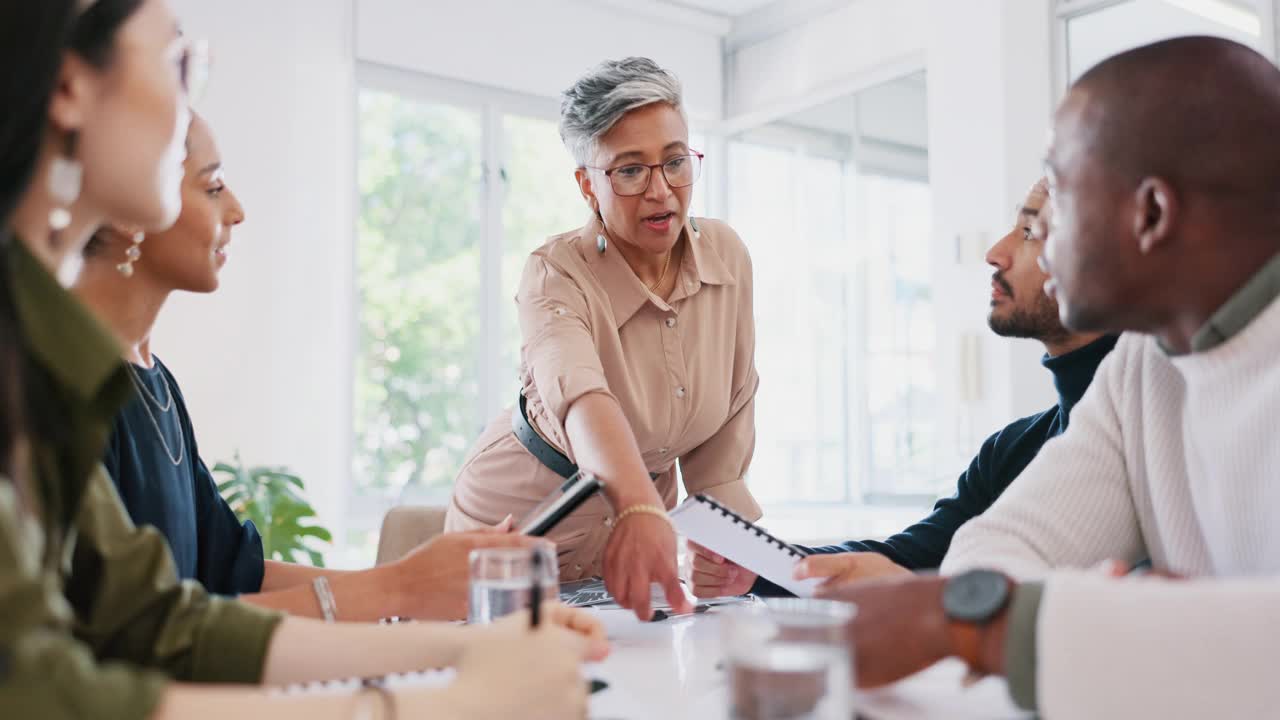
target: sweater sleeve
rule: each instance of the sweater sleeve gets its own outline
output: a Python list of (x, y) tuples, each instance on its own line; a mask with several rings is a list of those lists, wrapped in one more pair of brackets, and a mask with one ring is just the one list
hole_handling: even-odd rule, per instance
[(1101, 364), (1096, 379), (1072, 413), (1070, 425), (1064, 434), (1046, 444), (1029, 466), (984, 514), (965, 525), (956, 535), (941, 568), (948, 575), (977, 567), (999, 569), (1017, 578), (1036, 578), (1057, 567), (1092, 567), (1105, 560), (1116, 559), (1133, 563), (1147, 557), (1128, 480), (1119, 413), (1128, 358), (1137, 358), (1141, 340), (1127, 336)]
[(1275, 649), (1280, 640), (1280, 578), (1174, 581), (1146, 578), (1112, 580), (1093, 573), (1067, 572), (1051, 574), (1046, 583), (1037, 624), (1037, 693), (1041, 714), (1053, 718), (1153, 717), (1270, 717), (1280, 705), (1280, 685), (1274, 681)]

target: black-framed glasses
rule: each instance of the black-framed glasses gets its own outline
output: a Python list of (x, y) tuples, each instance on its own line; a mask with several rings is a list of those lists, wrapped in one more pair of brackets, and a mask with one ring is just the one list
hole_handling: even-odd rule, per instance
[(610, 169), (587, 166), (584, 167), (602, 172), (609, 178), (615, 195), (624, 197), (643, 195), (649, 189), (654, 169), (660, 169), (667, 184), (672, 188), (684, 188), (692, 185), (699, 179), (705, 154), (692, 150), (690, 154), (673, 157), (661, 163), (649, 165), (636, 163), (624, 165)]

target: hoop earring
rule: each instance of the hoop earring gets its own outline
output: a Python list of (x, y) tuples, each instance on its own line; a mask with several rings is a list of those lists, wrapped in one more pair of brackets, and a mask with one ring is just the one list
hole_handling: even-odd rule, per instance
[(145, 238), (145, 233), (141, 231), (136, 231), (131, 236), (131, 240), (132, 244), (126, 249), (126, 261), (115, 266), (117, 271), (126, 278), (131, 278), (134, 273), (133, 264), (141, 258), (141, 251), (140, 246)]
[(48, 180), (48, 190), (55, 206), (49, 212), (49, 224), (51, 232), (51, 238), (56, 246), (59, 233), (69, 227), (72, 221), (70, 208), (78, 199), (82, 189), (83, 165), (74, 158), (79, 134), (75, 131), (70, 131), (66, 134), (63, 155), (54, 158), (50, 168)]

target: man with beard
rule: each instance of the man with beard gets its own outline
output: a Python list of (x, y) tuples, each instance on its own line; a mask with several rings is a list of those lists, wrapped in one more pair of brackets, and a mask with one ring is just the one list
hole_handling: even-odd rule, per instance
[[(1032, 223), (1046, 210), (1047, 184), (1043, 179), (1034, 186), (1018, 211), (1015, 227), (989, 250), (986, 259), (994, 268), (989, 325), (998, 336), (1038, 340), (1047, 349), (1042, 364), (1051, 371), (1060, 401), (1045, 412), (1016, 420), (987, 439), (967, 470), (960, 476), (955, 494), (939, 501), (927, 517), (884, 541), (854, 540), (830, 546), (801, 549), (813, 554), (797, 565), (797, 578), (826, 578), (825, 585), (832, 586), (850, 581), (939, 568), (954, 533), (965, 523), (984, 512), (1032, 460), (1046, 442), (1066, 430), (1071, 409), (1086, 391), (1100, 362), (1115, 346), (1116, 336), (1069, 332), (1059, 321), (1057, 304), (1041, 290), (1047, 277), (1036, 263), (1044, 243), (1031, 232)], [(694, 553), (693, 578), (695, 596), (708, 597), (742, 594), (749, 591), (762, 595), (788, 594), (785, 590), (703, 547), (690, 544)]]

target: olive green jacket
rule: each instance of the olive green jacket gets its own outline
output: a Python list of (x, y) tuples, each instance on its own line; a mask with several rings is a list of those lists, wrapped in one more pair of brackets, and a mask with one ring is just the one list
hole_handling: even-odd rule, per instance
[(8, 261), (8, 278), (0, 278), (0, 291), (11, 294), (30, 369), (28, 383), (42, 383), (52, 441), (30, 447), (28, 492), (20, 494), (9, 480), (0, 478), (0, 718), (108, 718), (120, 720), (149, 717), (169, 681), (257, 683), (279, 616), (234, 601), (210, 596), (196, 583), (178, 581), (167, 544), (153, 528), (135, 528), (99, 462), (114, 414), (132, 393), (116, 342), (16, 239), (0, 246)]

